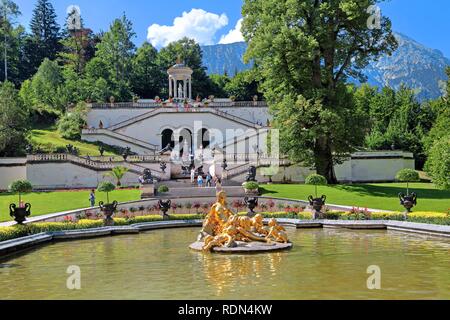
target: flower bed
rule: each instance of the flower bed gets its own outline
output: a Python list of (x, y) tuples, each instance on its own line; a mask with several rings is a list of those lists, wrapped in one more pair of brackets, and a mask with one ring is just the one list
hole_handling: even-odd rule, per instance
[[(0, 227), (0, 242), (45, 232), (50, 232), (74, 230), (89, 229), (103, 227), (103, 220), (101, 215), (94, 215), (87, 217), (83, 215), (74, 219), (67, 217), (61, 222), (34, 223), (21, 226), (17, 225), (9, 227)], [(390, 220), (403, 221), (404, 217), (403, 213), (397, 212), (371, 212), (367, 209), (353, 208), (350, 212), (334, 211), (327, 211), (324, 218), (330, 220)], [(114, 218), (115, 226), (125, 226), (135, 224), (162, 221), (163, 217), (158, 214), (144, 215), (145, 208), (138, 208), (135, 210), (131, 210), (121, 214), (119, 212)], [(302, 207), (293, 207), (280, 205), (279, 208), (285, 211), (267, 211), (259, 213), (266, 218), (312, 220), (312, 213), (304, 210)], [(450, 214), (446, 213), (430, 212), (413, 212), (408, 215), (408, 221), (411, 222), (444, 225), (450, 225)], [(200, 212), (193, 214), (170, 214), (169, 220), (200, 220), (204, 219), (206, 212), (206, 206), (199, 203), (192, 205), (192, 211)], [(259, 207), (262, 209), (267, 208), (275, 209), (275, 205), (270, 203)], [(171, 211), (175, 212), (180, 208), (174, 205)], [(241, 204), (236, 203), (235, 208), (242, 208)], [(240, 212), (239, 215), (246, 215), (248, 212)]]

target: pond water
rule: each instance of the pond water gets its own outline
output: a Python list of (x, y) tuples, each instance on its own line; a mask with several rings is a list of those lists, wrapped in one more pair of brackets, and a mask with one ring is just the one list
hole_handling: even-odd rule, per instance
[[(51, 244), (0, 261), (0, 299), (439, 299), (450, 299), (450, 240), (384, 231), (350, 231), (330, 229), (289, 230), (289, 235), (295, 247), (291, 251), (256, 255), (224, 255), (199, 253), (189, 250), (188, 246), (196, 237), (199, 230), (195, 228), (160, 230), (139, 234)], [(381, 270), (381, 290), (367, 290), (367, 267), (377, 265)], [(68, 266), (80, 266), (81, 274), (81, 290), (67, 290)]]

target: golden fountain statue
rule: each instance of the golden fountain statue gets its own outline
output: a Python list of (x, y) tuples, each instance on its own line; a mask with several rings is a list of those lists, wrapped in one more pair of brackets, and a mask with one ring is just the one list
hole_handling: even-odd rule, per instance
[(257, 214), (253, 219), (246, 216), (238, 216), (228, 208), (226, 192), (222, 191), (217, 194), (217, 201), (212, 207), (209, 213), (203, 223), (203, 227), (200, 233), (196, 243), (192, 244), (191, 248), (197, 250), (227, 252), (243, 252), (270, 251), (288, 249), (293, 246), (289, 241), (285, 228), (279, 225), (275, 219), (270, 220), (267, 227), (264, 224), (263, 215)]

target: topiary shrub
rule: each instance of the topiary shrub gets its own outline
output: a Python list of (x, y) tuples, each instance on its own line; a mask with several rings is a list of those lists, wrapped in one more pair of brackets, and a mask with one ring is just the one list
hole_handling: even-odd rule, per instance
[(327, 180), (324, 176), (317, 174), (312, 174), (308, 176), (305, 181), (305, 184), (310, 185), (314, 185), (315, 187), (315, 194), (316, 198), (318, 197), (317, 186), (321, 186), (326, 185), (328, 184)]
[(157, 191), (159, 192), (157, 193), (168, 193), (170, 191), (169, 187), (165, 185), (161, 185), (161, 187), (160, 185)]
[(30, 193), (31, 192), (33, 188), (31, 182), (30, 182), (27, 180), (16, 180), (18, 181), (14, 181), (8, 188), (9, 192), (13, 193), (18, 194), (19, 198), (19, 203), (21, 202), (21, 198), (22, 194)]
[(98, 192), (105, 192), (107, 195), (107, 203), (109, 203), (109, 193), (115, 190), (116, 188), (116, 186), (112, 183), (107, 181), (103, 181), (105, 182), (100, 183), (97, 189)]
[(418, 172), (416, 170), (410, 169), (403, 169), (399, 171), (396, 176), (396, 180), (400, 182), (406, 182), (407, 184), (407, 195), (409, 195), (409, 183), (412, 182), (416, 182), (420, 181), (420, 177)]
[(254, 191), (255, 190), (259, 190), (259, 184), (257, 182), (249, 181), (251, 182), (246, 182), (243, 184), (243, 188), (247, 189), (248, 190)]

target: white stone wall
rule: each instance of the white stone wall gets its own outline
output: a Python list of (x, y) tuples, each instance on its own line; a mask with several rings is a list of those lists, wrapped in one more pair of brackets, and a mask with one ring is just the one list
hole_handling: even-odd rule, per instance
[(114, 137), (103, 134), (97, 134), (93, 135), (87, 134), (83, 134), (82, 136), (82, 140), (95, 143), (97, 142), (101, 142), (110, 146), (120, 147), (125, 149), (126, 147), (130, 147), (131, 151), (140, 155), (151, 155), (154, 153), (147, 149), (134, 144), (130, 144), (123, 140), (121, 140), (114, 138)]
[[(122, 122), (149, 112), (155, 109), (151, 108), (110, 108), (106, 109), (92, 109), (88, 114), (87, 122), (89, 127), (98, 128), (100, 120), (102, 121), (105, 129), (109, 127)], [(243, 118), (248, 121), (255, 123), (257, 122), (266, 125), (268, 119), (271, 119), (268, 108), (264, 107), (225, 107), (221, 108), (213, 108), (220, 111)], [(171, 124), (172, 119), (166, 122)], [(154, 124), (159, 124), (155, 120)]]
[(129, 109), (123, 108), (110, 108), (106, 109), (93, 109), (88, 113), (87, 122), (89, 127), (99, 128), (99, 122), (102, 121), (105, 128), (138, 116), (147, 113), (153, 109), (145, 108), (140, 109), (138, 108), (134, 109), (130, 108)]
[[(32, 184), (35, 189), (67, 189), (72, 188), (77, 189), (92, 188), (96, 188), (100, 182), (107, 180), (112, 181), (111, 178), (105, 178), (104, 175), (107, 171), (96, 171), (70, 163), (40, 163), (36, 164), (27, 164), (27, 178)], [(127, 173), (122, 181), (122, 185), (138, 185), (138, 176), (133, 173)]]
[[(0, 190), (5, 190), (12, 181), (20, 179), (29, 179), (34, 187), (38, 189), (96, 188), (99, 182), (105, 180), (104, 175), (107, 171), (96, 171), (70, 163), (35, 163), (25, 165), (26, 158), (18, 159), (0, 159)], [(344, 164), (336, 166), (335, 170), (339, 181), (356, 183), (361, 182), (394, 181), (396, 173), (400, 170), (406, 168), (414, 168), (415, 163), (411, 153), (397, 152), (371, 152), (367, 153), (356, 153)], [(296, 166), (285, 168), (280, 168), (280, 172), (271, 179), (275, 182), (281, 182), (285, 180), (302, 183), (309, 174), (313, 173), (312, 169)], [(130, 172), (126, 174), (122, 182), (126, 186), (133, 186), (138, 184), (138, 175)], [(160, 168), (158, 163), (139, 164), (158, 172)], [(258, 170), (258, 181), (266, 182), (270, 179), (261, 175), (261, 170)], [(247, 174), (244, 173), (232, 179), (242, 182)], [(167, 175), (172, 171), (171, 167), (168, 163)], [(216, 173), (222, 172), (219, 163)], [(205, 173), (209, 167), (205, 165)], [(234, 167), (231, 163), (229, 169)]]
[(260, 123), (265, 126), (266, 126), (268, 120), (271, 120), (272, 118), (267, 107), (224, 107), (222, 108), (216, 108), (219, 110), (238, 117), (245, 119), (254, 123)]
[(2, 158), (0, 161), (0, 190), (7, 190), (9, 185), (16, 180), (25, 180), (27, 175), (26, 172), (26, 158)]
[[(227, 130), (247, 130), (248, 128), (241, 124), (231, 120), (226, 119), (211, 113), (178, 113), (158, 114), (153, 117), (133, 124), (116, 131), (123, 135), (132, 137), (161, 147), (161, 149), (166, 146), (161, 146), (161, 133), (166, 129), (176, 130), (179, 129), (189, 129), (195, 136), (194, 129), (200, 130), (202, 128), (219, 130), (222, 134), (223, 138), (227, 141), (234, 138), (234, 134), (231, 135), (227, 134)], [(198, 126), (195, 126), (195, 122), (197, 122)]]

